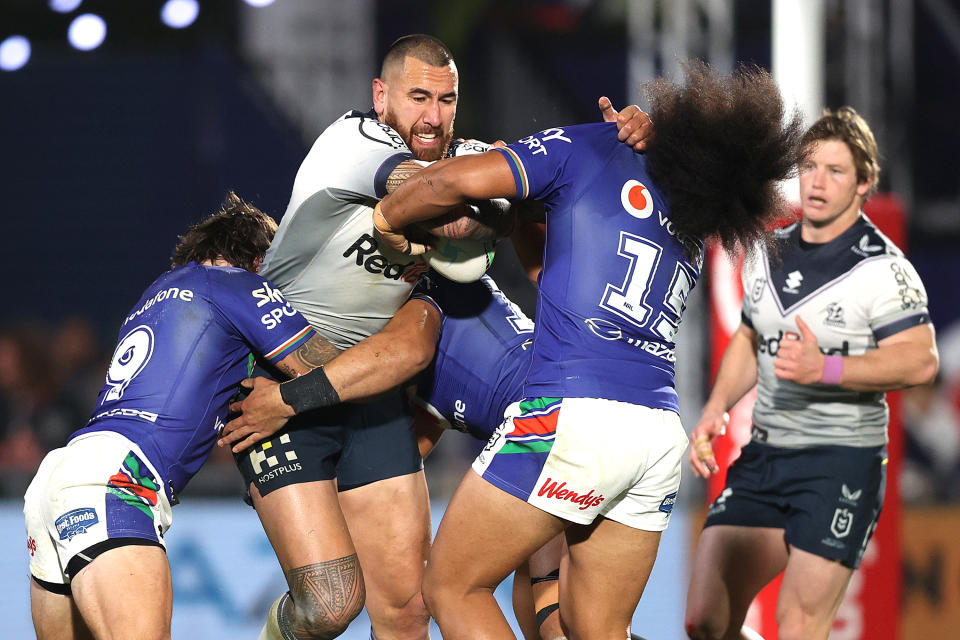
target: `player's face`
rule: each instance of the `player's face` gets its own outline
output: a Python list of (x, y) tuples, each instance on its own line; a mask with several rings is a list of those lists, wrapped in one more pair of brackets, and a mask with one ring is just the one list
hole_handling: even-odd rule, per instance
[(457, 103), (458, 76), (454, 63), (444, 67), (432, 66), (415, 58), (407, 57), (404, 61), (403, 68), (392, 73), (388, 79), (374, 81), (374, 105), (380, 119), (398, 132), (416, 158), (423, 161), (435, 161), (443, 157), (453, 137), (453, 127)]
[(813, 144), (808, 154), (800, 164), (799, 178), (801, 205), (804, 221), (814, 227), (823, 228), (835, 223), (842, 225), (856, 218), (863, 198), (871, 186), (871, 182), (858, 182), (853, 155), (846, 143), (835, 139), (826, 139)]

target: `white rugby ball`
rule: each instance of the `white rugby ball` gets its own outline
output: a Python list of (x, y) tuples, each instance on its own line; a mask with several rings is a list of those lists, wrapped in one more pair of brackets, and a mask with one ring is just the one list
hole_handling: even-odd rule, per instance
[(452, 281), (463, 283), (473, 282), (481, 278), (486, 272), (492, 263), (495, 253), (495, 245), (493, 241), (483, 241), (463, 239), (435, 238), (432, 242), (434, 248), (426, 252), (424, 256), (426, 263), (439, 274)]

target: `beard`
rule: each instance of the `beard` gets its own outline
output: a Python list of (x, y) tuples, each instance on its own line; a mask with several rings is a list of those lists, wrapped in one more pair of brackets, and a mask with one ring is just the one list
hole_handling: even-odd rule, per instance
[[(452, 125), (450, 130), (446, 132), (439, 128), (420, 126), (415, 129), (406, 128), (401, 125), (393, 112), (386, 110), (383, 116), (384, 122), (392, 128), (400, 135), (415, 158), (420, 161), (431, 162), (439, 160), (445, 157), (453, 138)], [(439, 140), (439, 144), (428, 147), (424, 147), (415, 137), (416, 133), (436, 135)]]

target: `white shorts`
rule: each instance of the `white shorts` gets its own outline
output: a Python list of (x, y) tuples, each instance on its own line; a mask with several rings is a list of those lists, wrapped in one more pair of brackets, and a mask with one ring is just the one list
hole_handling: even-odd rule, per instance
[(172, 523), (172, 513), (160, 476), (135, 443), (115, 432), (104, 431), (81, 435), (62, 448), (51, 451), (43, 460), (24, 497), (24, 510), (31, 575), (43, 584), (67, 585), (73, 575), (98, 555), (109, 549), (128, 544), (154, 544), (165, 548), (163, 536)]
[(550, 514), (576, 523), (588, 524), (601, 515), (636, 529), (660, 532), (666, 528), (680, 486), (681, 465), (688, 439), (676, 413), (617, 401), (589, 398), (539, 398), (513, 404), (507, 410), (505, 420), (473, 463), (473, 470), (499, 488)]

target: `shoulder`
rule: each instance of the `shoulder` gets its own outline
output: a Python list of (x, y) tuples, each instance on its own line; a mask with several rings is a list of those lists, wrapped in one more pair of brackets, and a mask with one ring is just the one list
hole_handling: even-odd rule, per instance
[(254, 302), (260, 300), (269, 301), (279, 296), (278, 290), (264, 277), (240, 268), (232, 267), (211, 267), (200, 267), (204, 272), (204, 276), (209, 284), (209, 294), (215, 300), (222, 297), (230, 299), (247, 298)]
[(363, 112), (353, 110), (343, 115), (328, 127), (316, 140), (314, 147), (338, 144), (352, 146), (343, 148), (342, 151), (347, 151), (355, 145), (371, 146), (375, 148), (385, 148), (398, 151), (409, 151), (401, 136), (390, 126), (379, 121), (373, 111)]

